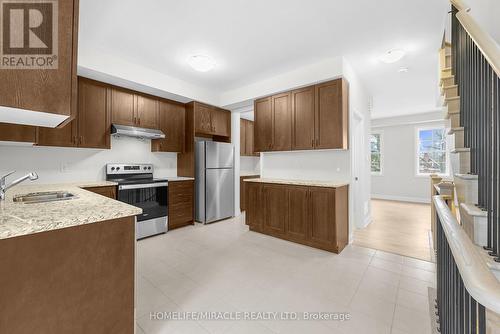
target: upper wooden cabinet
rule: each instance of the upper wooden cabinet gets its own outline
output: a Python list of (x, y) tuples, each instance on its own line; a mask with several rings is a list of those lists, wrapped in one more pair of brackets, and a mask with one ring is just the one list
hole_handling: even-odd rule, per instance
[(145, 97), (140, 95), (136, 95), (136, 100), (137, 106), (136, 113), (137, 123), (140, 127), (147, 128), (151, 128), (153, 129), (158, 128), (159, 104), (159, 101), (156, 99)]
[(203, 136), (209, 136), (230, 137), (231, 133), (231, 117), (230, 112), (219, 108), (207, 105), (197, 102), (193, 102), (194, 109), (195, 129), (195, 134)]
[(244, 119), (240, 119), (240, 156), (254, 156), (258, 155), (254, 150), (254, 122), (249, 120)]
[(79, 77), (78, 82), (78, 108), (77, 117), (73, 121), (61, 128), (56, 129), (39, 127), (37, 144), (41, 146), (76, 147), (106, 149), (110, 149), (110, 114), (108, 105), (109, 103), (109, 89), (106, 85), (96, 81)]
[(344, 79), (338, 79), (332, 81), (256, 100), (254, 105), (255, 119), (255, 152), (323, 149), (348, 149), (348, 82)]
[(4, 123), (0, 123), (0, 141), (6, 141), (23, 142), (36, 143), (36, 137), (37, 133), (36, 131), (36, 127), (30, 126), (12, 124)]
[(185, 105), (161, 101), (159, 103), (159, 129), (164, 132), (167, 138), (152, 140), (152, 152), (183, 152), (184, 148), (185, 128)]
[(123, 89), (113, 87), (111, 90), (111, 106), (112, 123), (116, 124), (141, 127), (146, 128), (158, 128), (159, 110), (159, 103), (158, 99), (148, 97)]
[[(4, 106), (26, 110), (25, 114), (30, 117), (29, 113), (42, 112), (59, 115), (70, 116), (69, 122), (74, 116), (76, 112), (77, 94), (77, 56), (79, 1), (75, 0), (57, 1), (57, 16), (51, 19), (47, 10), (44, 14), (40, 27), (36, 29), (27, 30), (24, 35), (27, 42), (28, 31), (42, 41), (46, 46), (43, 50), (30, 48), (27, 44), (10, 52), (7, 40), (9, 34), (4, 32), (4, 58), (13, 60), (11, 66), (0, 69), (1, 74), (0, 87), (0, 106)], [(45, 68), (36, 68), (36, 64), (45, 64)], [(26, 18), (28, 8), (22, 7)], [(18, 58), (24, 62), (24, 68), (19, 63)], [(52, 31), (58, 31), (57, 36), (52, 36)], [(53, 29), (52, 24), (57, 24), (57, 29)], [(24, 29), (28, 29), (26, 21)], [(30, 65), (29, 62), (36, 62)]]
[(314, 149), (315, 145), (315, 87), (313, 86), (293, 91), (291, 93), (293, 117), (293, 137), (292, 148), (295, 150), (303, 150)]
[(256, 100), (254, 104), (254, 115), (255, 119), (254, 128), (254, 150), (258, 152), (272, 151), (273, 138), (273, 134), (274, 120), (272, 110), (271, 96), (263, 99)]
[(332, 81), (321, 84), (315, 86), (315, 136), (316, 140), (315, 145), (315, 149), (348, 149), (348, 84), (346, 80), (342, 79)]

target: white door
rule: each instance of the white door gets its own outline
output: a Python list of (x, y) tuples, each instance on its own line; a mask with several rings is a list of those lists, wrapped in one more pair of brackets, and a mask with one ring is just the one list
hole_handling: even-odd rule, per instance
[(367, 213), (367, 199), (364, 193), (364, 185), (371, 180), (365, 178), (367, 177), (365, 171), (365, 162), (367, 159), (368, 150), (367, 150), (365, 129), (363, 116), (357, 112), (354, 112), (353, 132), (354, 132), (352, 147), (352, 195), (351, 199), (353, 202), (353, 213), (354, 223), (356, 228), (363, 228), (365, 223), (365, 216)]

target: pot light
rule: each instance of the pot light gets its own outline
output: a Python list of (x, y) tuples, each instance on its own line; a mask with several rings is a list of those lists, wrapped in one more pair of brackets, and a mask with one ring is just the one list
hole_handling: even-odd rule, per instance
[(211, 70), (216, 66), (216, 62), (210, 57), (206, 55), (194, 55), (189, 57), (187, 61), (188, 63), (194, 70), (202, 72), (207, 72)]
[(391, 49), (379, 57), (379, 60), (387, 64), (394, 63), (400, 60), (404, 57), (405, 53), (406, 52), (400, 49)]

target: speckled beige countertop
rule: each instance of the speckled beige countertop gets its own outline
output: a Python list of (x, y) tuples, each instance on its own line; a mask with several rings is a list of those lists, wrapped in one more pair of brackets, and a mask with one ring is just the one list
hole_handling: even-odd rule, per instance
[(267, 183), (282, 184), (291, 185), (308, 186), (325, 187), (336, 188), (344, 186), (350, 184), (347, 182), (321, 181), (307, 180), (290, 180), (278, 179), (258, 178), (253, 179), (246, 179), (243, 181), (248, 182)]
[(240, 177), (243, 176), (243, 177), (250, 176), (259, 176), (260, 174), (260, 172), (250, 171), (240, 171)]
[[(66, 184), (42, 185), (19, 185), (8, 190), (6, 200), (0, 202), (0, 240), (25, 235), (65, 228), (80, 225), (132, 216), (142, 213), (142, 209), (103, 196), (81, 189), (85, 187), (111, 186), (117, 183), (103, 181), (101, 182), (85, 182)], [(67, 191), (78, 197), (70, 200), (31, 204), (14, 203), (12, 198), (16, 195), (48, 191)]]

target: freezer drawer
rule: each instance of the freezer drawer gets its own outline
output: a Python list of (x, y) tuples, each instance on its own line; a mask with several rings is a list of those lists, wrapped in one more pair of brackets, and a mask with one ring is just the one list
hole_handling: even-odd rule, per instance
[(215, 221), (234, 216), (234, 177), (232, 169), (210, 169), (206, 171), (206, 190), (205, 197), (206, 205), (205, 223)]

